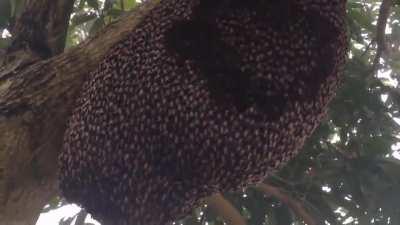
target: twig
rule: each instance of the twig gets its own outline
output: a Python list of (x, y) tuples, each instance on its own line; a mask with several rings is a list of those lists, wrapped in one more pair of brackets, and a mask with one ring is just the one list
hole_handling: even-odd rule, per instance
[(363, 57), (367, 54), (371, 47), (373, 45), (377, 42), (376, 41), (375, 39), (372, 39), (368, 45), (366, 47), (364, 51), (361, 56), (362, 57)]

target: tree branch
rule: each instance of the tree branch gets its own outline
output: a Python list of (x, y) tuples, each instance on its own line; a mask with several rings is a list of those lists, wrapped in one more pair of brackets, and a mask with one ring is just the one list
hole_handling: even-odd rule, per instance
[(228, 225), (246, 225), (246, 221), (245, 220), (237, 209), (227, 200), (220, 194), (217, 194), (212, 196), (205, 199), (206, 203), (207, 203), (208, 207), (212, 208), (216, 213), (222, 217), (227, 224)]
[(377, 48), (375, 57), (373, 62), (372, 69), (374, 75), (379, 69), (380, 64), (380, 60), (383, 54), (384, 53), (385, 53), (387, 49), (385, 37), (385, 32), (388, 18), (389, 18), (391, 8), (393, 4), (392, 0), (382, 0), (381, 6), (380, 7), (378, 19), (377, 23), (376, 40)]
[(8, 51), (13, 52), (19, 50), (29, 51), (32, 55), (42, 58), (46, 58), (61, 53), (64, 48), (69, 19), (73, 8), (74, 0), (27, 0), (23, 11), (17, 19), (12, 31), (13, 40)]
[(259, 184), (256, 188), (260, 191), (273, 196), (285, 204), (300, 218), (308, 225), (318, 225), (318, 224), (313, 217), (305, 208), (301, 202), (301, 201), (295, 199), (283, 190), (275, 186), (269, 184), (261, 183), (263, 184)]
[(86, 75), (95, 68), (98, 63), (107, 53), (108, 49), (126, 36), (159, 1), (155, 0), (142, 5), (116, 22), (107, 26), (102, 34), (94, 37), (56, 57), (34, 63), (24, 63), (14, 60), (0, 67), (0, 131), (0, 192), (0, 220), (9, 225), (19, 225), (34, 224), (42, 208), (50, 198), (57, 194), (57, 160), (58, 152), (61, 147), (67, 119), (69, 115), (76, 96)]
[(11, 63), (6, 66), (0, 68), (0, 117), (14, 116), (21, 112), (30, 109), (40, 109), (44, 103), (52, 105), (61, 101), (66, 105), (71, 106), (75, 95), (79, 88), (85, 75), (92, 71), (98, 63), (107, 53), (109, 49), (128, 34), (141, 20), (145, 14), (158, 4), (158, 0), (148, 1), (148, 2), (122, 18), (118, 21), (107, 26), (102, 33), (102, 35), (98, 35), (69, 50), (63, 54), (50, 59), (41, 61), (32, 65), (22, 65), (18, 63)]

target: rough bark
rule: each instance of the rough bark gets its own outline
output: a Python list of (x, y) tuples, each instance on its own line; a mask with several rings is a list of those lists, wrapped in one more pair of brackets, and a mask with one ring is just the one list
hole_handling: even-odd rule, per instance
[(51, 1), (45, 0), (27, 0), (25, 4), (25, 9), (18, 19), (12, 31), (13, 35), (13, 39), (10, 50), (15, 50), (28, 51), (31, 53), (44, 57), (56, 55), (62, 52), (65, 46), (65, 43), (69, 19), (73, 8), (74, 0), (55, 0)]
[(75, 48), (69, 50), (64, 53), (49, 59), (38, 61), (21, 49), (12, 53), (15, 60), (4, 61), (0, 69), (0, 206), (0, 225), (33, 225), (37, 219), (40, 211), (50, 198), (57, 194), (57, 157), (61, 144), (66, 122), (76, 95), (84, 78), (97, 64), (105, 55), (109, 47), (125, 37), (128, 32), (132, 30), (149, 10), (156, 5), (159, 1), (149, 1), (117, 22), (109, 25), (101, 35), (93, 37)]
[(376, 35), (376, 41), (377, 47), (375, 57), (372, 65), (372, 69), (373, 75), (380, 69), (380, 60), (385, 53), (387, 53), (387, 45), (386, 41), (385, 32), (387, 25), (387, 21), (389, 17), (391, 10), (391, 8), (394, 4), (392, 0), (382, 0), (381, 6), (380, 7), (379, 14), (377, 22)]

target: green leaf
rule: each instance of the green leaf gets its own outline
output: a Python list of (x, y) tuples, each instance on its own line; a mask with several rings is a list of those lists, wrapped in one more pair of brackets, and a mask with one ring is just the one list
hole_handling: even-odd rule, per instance
[(137, 4), (136, 0), (119, 0), (114, 2), (113, 8), (118, 9), (124, 11), (129, 11), (133, 9), (137, 6)]
[(322, 221), (327, 220), (330, 224), (335, 225), (339, 225), (339, 223), (335, 214), (334, 211), (337, 207), (330, 202), (329, 202), (323, 197), (324, 193), (323, 194), (319, 186), (313, 186), (309, 191), (304, 202), (306, 207), (313, 212), (313, 215), (318, 216), (320, 221)]
[(137, 4), (136, 0), (121, 0), (125, 3), (123, 3), (125, 8), (125, 11), (127, 11), (131, 10), (137, 6)]
[(121, 14), (122, 16), (123, 11), (120, 9), (115, 8), (111, 8), (111, 9), (107, 11), (107, 15), (111, 16), (115, 18), (120, 16)]
[(11, 5), (9, 0), (0, 0), (0, 30), (6, 28), (6, 27), (11, 16)]
[(366, 140), (363, 151), (367, 153), (367, 155), (382, 155), (391, 152), (391, 147), (392, 143), (391, 140), (381, 136), (374, 136), (376, 137), (371, 137)]
[(393, 180), (397, 183), (400, 183), (400, 160), (393, 158), (384, 158), (379, 160), (378, 161), (380, 167), (381, 167), (385, 174), (392, 176)]
[(282, 205), (280, 206), (275, 208), (275, 212), (276, 216), (275, 215), (276, 223), (278, 225), (286, 225), (291, 224), (293, 220), (293, 216), (289, 209), (286, 205)]
[(247, 219), (251, 218), (251, 212), (245, 207), (241, 207), (241, 208), (240, 212), (243, 217), (243, 218)]
[(105, 0), (104, 5), (104, 10), (106, 11), (112, 8), (116, 1), (117, 0)]
[(86, 1), (87, 0), (80, 0), (78, 5), (78, 9), (82, 10), (84, 8)]
[(15, 17), (22, 11), (24, 3), (25, 3), (25, 0), (10, 0), (11, 6), (11, 14), (14, 18)]
[(96, 10), (100, 9), (99, 8), (99, 4), (97, 0), (86, 0), (87, 4), (92, 8)]
[(100, 29), (104, 27), (105, 24), (104, 17), (100, 16), (102, 17), (97, 18), (94, 22), (90, 29), (89, 34), (91, 36), (96, 34)]
[(72, 18), (71, 22), (71, 26), (74, 27), (85, 23), (89, 21), (93, 20), (97, 18), (97, 15), (93, 13), (86, 13), (82, 14), (77, 14)]
[(348, 11), (348, 12), (352, 19), (356, 21), (361, 27), (369, 29), (372, 29), (371, 18), (369, 18), (367, 13), (364, 11), (360, 9), (352, 9)]
[(10, 45), (11, 41), (11, 39), (9, 38), (0, 38), (0, 49), (2, 49), (6, 48)]

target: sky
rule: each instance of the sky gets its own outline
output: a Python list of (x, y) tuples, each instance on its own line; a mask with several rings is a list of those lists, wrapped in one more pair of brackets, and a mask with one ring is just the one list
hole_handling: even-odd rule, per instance
[[(54, 210), (52, 210), (46, 213), (42, 213), (39, 217), (38, 222), (37, 220), (36, 225), (58, 225), (60, 220), (63, 218), (67, 219), (66, 218), (74, 216), (79, 212), (81, 208), (78, 206), (74, 204), (69, 204)], [(96, 221), (95, 221), (90, 215), (86, 217), (85, 222), (89, 223), (93, 223), (95, 225), (99, 225), (101, 224)], [(73, 222), (71, 225), (75, 225), (75, 218)]]

